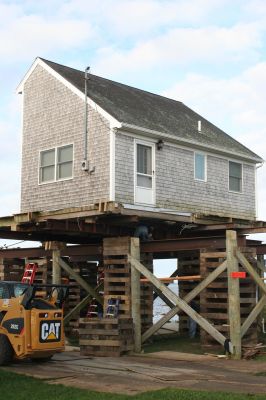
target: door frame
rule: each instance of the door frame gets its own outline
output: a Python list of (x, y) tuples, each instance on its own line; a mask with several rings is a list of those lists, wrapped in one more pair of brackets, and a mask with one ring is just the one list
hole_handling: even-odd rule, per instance
[[(138, 139), (135, 138), (134, 141), (134, 204), (141, 204), (145, 206), (155, 206), (156, 204), (156, 191), (155, 172), (155, 164), (156, 166), (155, 159), (155, 142), (146, 140)], [(151, 147), (152, 153), (152, 203), (145, 203), (137, 202), (136, 199), (136, 194), (137, 174), (137, 146), (138, 144)]]

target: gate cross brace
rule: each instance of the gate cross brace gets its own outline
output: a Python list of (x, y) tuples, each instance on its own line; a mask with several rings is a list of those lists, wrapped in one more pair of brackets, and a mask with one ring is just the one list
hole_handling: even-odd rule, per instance
[[(192, 300), (203, 290), (212, 282), (222, 273), (226, 270), (227, 266), (226, 261), (223, 262), (223, 263), (212, 272), (201, 282), (189, 293), (184, 297), (184, 301), (189, 302)], [(156, 332), (168, 321), (175, 315), (180, 311), (180, 307), (172, 305), (173, 308), (163, 317), (158, 321), (142, 335), (142, 342), (144, 342), (151, 336)]]
[[(148, 269), (137, 260), (130, 256), (128, 257), (129, 261), (133, 267), (134, 267), (141, 273), (156, 287), (166, 296), (168, 297), (171, 302), (177, 306), (189, 316), (194, 320), (206, 331), (216, 340), (223, 346), (225, 342), (226, 338), (204, 318), (189, 306), (186, 301), (181, 299), (180, 297), (175, 294), (149, 271)], [(226, 269), (226, 262), (223, 268)], [(231, 347), (230, 351), (233, 349)]]

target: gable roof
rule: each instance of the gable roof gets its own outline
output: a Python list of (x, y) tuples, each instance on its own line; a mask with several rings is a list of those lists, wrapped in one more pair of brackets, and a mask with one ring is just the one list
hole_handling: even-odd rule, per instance
[[(147, 130), (159, 132), (162, 138), (165, 136), (175, 138), (184, 143), (192, 143), (198, 146), (216, 150), (255, 162), (262, 162), (263, 159), (204, 118), (192, 110), (181, 102), (116, 82), (91, 74), (90, 73), (88, 85), (88, 97), (114, 118), (126, 126), (133, 126)], [(84, 93), (84, 72), (43, 59), (40, 59), (81, 92)], [(201, 120), (202, 128), (201, 133), (198, 132), (198, 121)]]

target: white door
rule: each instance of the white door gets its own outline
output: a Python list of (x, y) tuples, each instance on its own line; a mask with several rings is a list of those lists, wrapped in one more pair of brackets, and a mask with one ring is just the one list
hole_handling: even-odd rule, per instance
[(154, 188), (155, 190), (154, 173), (154, 145), (147, 142), (136, 141), (135, 146), (135, 202), (143, 204), (152, 205), (155, 203)]

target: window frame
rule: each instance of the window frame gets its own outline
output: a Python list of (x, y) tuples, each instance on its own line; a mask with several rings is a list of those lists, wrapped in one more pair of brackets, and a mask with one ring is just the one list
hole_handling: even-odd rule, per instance
[[(194, 180), (200, 182), (207, 182), (207, 154), (203, 152), (198, 151), (194, 151)], [(204, 179), (201, 179), (196, 177), (196, 155), (198, 154), (204, 157)]]
[[(41, 185), (62, 181), (69, 180), (73, 179), (74, 161), (74, 143), (69, 143), (62, 145), (53, 147), (41, 150), (39, 150), (39, 155), (38, 176), (38, 184)], [(58, 159), (59, 150), (65, 147), (69, 147), (72, 146), (72, 162), (71, 177), (62, 178), (58, 178), (58, 166), (67, 162), (64, 162), (59, 164)], [(50, 150), (54, 150), (54, 176), (52, 180), (42, 182), (41, 179), (41, 169), (45, 167), (41, 167), (41, 154), (48, 151), (52, 151)]]
[[(228, 190), (230, 193), (241, 194), (243, 193), (243, 163), (238, 161), (232, 160), (228, 160)], [(240, 191), (231, 190), (230, 187), (230, 162), (233, 163), (241, 165), (241, 170), (240, 187)]]

